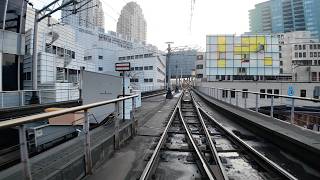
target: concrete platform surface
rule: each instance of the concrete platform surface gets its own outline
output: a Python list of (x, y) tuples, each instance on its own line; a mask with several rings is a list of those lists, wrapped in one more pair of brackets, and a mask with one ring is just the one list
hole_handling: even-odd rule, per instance
[(166, 100), (164, 96), (159, 96), (147, 99), (142, 101), (142, 107), (149, 107), (147, 108), (143, 108), (136, 113), (135, 117), (139, 122), (138, 126), (137, 135), (130, 141), (122, 147), (114, 155), (114, 156), (99, 168), (95, 170), (94, 174), (86, 177), (85, 180), (93, 180), (110, 179), (115, 180), (134, 179), (138, 179), (144, 168), (147, 162), (145, 159), (152, 151), (149, 150), (153, 143), (155, 137), (159, 137), (165, 128), (163, 123), (170, 115), (178, 99), (178, 94), (171, 100)]

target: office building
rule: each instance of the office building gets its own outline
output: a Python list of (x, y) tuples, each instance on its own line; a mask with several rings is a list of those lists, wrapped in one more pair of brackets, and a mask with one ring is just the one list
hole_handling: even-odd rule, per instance
[(117, 33), (119, 33), (134, 41), (136, 41), (144, 43), (146, 42), (147, 24), (142, 11), (141, 7), (135, 2), (130, 2), (125, 5), (121, 11), (121, 13), (117, 23)]
[[(95, 29), (96, 28), (103, 32), (104, 28), (104, 13), (101, 1), (99, 0), (92, 0), (90, 1), (79, 1), (75, 6), (73, 5), (68, 6), (63, 9), (61, 17), (62, 22), (70, 25), (75, 27), (79, 27), (91, 29)], [(73, 14), (73, 12), (75, 9), (77, 13)], [(63, 0), (63, 3), (67, 1), (68, 0)]]
[(239, 36), (233, 35), (207, 35), (206, 64), (206, 73), (208, 81), (221, 80), (258, 80), (270, 76), (278, 76), (280, 71), (279, 54), (279, 44), (277, 36), (269, 35), (255, 35), (252, 34), (248, 35), (243, 35)]
[(318, 18), (320, 14), (320, 0), (270, 0), (256, 5), (255, 8), (249, 11), (250, 19), (250, 31), (253, 33), (280, 33), (298, 31), (310, 31), (313, 37), (320, 38), (320, 19)]
[(169, 66), (171, 77), (172, 78), (181, 77), (185, 78), (190, 77), (192, 76), (192, 72), (195, 70), (195, 66), (197, 58), (197, 50), (189, 49), (191, 50), (184, 50), (176, 51), (171, 53), (170, 58), (168, 64), (170, 67)]
[[(63, 25), (57, 24), (57, 20), (51, 17), (51, 23), (56, 25), (48, 26), (46, 19), (39, 23), (38, 40), (38, 66), (37, 70), (38, 76), (37, 80), (38, 84), (38, 89), (56, 89), (53, 92), (42, 94), (42, 101), (48, 102), (55, 101), (61, 101), (69, 99), (77, 99), (79, 95), (77, 90), (80, 86), (79, 82), (80, 78), (80, 69), (83, 68), (87, 71), (119, 75), (121, 74), (115, 71), (115, 63), (125, 60), (130, 61), (133, 67), (143, 67), (143, 72), (138, 75), (142, 83), (146, 78), (149, 82), (138, 84), (141, 86), (133, 87), (140, 91), (161, 89), (163, 85), (165, 66), (158, 62), (162, 61), (165, 65), (165, 59), (154, 45), (145, 45), (124, 39), (122, 35), (111, 31), (107, 32), (103, 32), (96, 28), (77, 27), (67, 24)], [(24, 60), (24, 66), (23, 70), (24, 76), (24, 89), (32, 89), (32, 48), (33, 32), (34, 10), (28, 6), (26, 22), (26, 54)], [(75, 89), (73, 92), (67, 89)], [(142, 54), (143, 58), (139, 58)]]
[(196, 79), (202, 81), (206, 81), (205, 66), (205, 53), (202, 52), (198, 52), (197, 55), (196, 66), (195, 71), (195, 75)]
[(292, 76), (292, 80), (297, 81), (303, 82), (320, 81), (320, 44), (318, 39), (312, 37), (311, 33), (308, 31), (297, 31), (293, 32), (285, 33), (278, 34), (279, 42), (279, 48), (280, 52), (279, 56), (280, 60), (280, 74)]
[(1, 1), (0, 4), (0, 91), (9, 91), (21, 89), (22, 82), (21, 77), (23, 56), (25, 52), (25, 38), (24, 31), (25, 19), (23, 16), (26, 10), (26, 3), (22, 4), (20, 0), (9, 0), (6, 7), (6, 1)]

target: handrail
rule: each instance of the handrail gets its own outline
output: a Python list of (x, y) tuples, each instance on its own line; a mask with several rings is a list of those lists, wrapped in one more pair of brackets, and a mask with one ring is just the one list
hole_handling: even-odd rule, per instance
[(295, 96), (282, 95), (278, 94), (273, 94), (257, 92), (251, 91), (247, 91), (232, 89), (217, 88), (211, 87), (207, 87), (205, 88), (209, 88), (221, 90), (226, 90), (228, 91), (239, 92), (253, 94), (264, 95), (268, 96), (272, 96), (293, 99), (304, 100), (308, 101), (319, 102), (320, 104), (320, 99), (311, 98), (307, 98)]
[(43, 119), (50, 118), (63, 115), (65, 114), (72, 113), (83, 110), (85, 110), (101, 106), (114, 103), (125, 100), (129, 99), (140, 96), (138, 95), (139, 94), (135, 95), (124, 97), (106, 101), (98, 102), (90, 104), (79, 106), (61, 110), (50, 112), (33, 115), (19, 118), (14, 119), (0, 122), (0, 129), (7, 128), (24, 124), (38, 121)]
[(0, 93), (12, 93), (27, 92), (34, 92), (43, 91), (41, 92), (46, 91), (50, 91), (65, 90), (79, 90), (79, 88), (71, 88), (69, 89), (45, 89), (31, 90), (24, 90), (10, 91), (0, 91)]

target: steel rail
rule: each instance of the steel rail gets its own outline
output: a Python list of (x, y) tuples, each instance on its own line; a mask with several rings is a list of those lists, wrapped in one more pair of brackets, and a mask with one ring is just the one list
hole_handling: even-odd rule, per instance
[(294, 180), (299, 180), (291, 174), (275, 163), (253, 148), (248, 144), (244, 141), (235, 135), (235, 134), (224, 127), (213, 117), (206, 112), (203, 108), (199, 107), (199, 110), (202, 112), (213, 122), (220, 128), (230, 137), (234, 140), (235, 140), (246, 149), (254, 155), (261, 159), (264, 162), (275, 170), (281, 175), (287, 179)]
[(190, 92), (190, 94), (191, 98), (196, 110), (200, 121), (206, 137), (207, 141), (208, 143), (209, 141), (209, 146), (212, 154), (219, 168), (220, 174), (220, 175), (224, 180), (228, 180), (229, 179), (224, 168), (220, 159), (217, 151), (215, 146), (213, 142), (210, 134), (204, 121), (199, 109), (199, 107), (195, 101), (194, 98)]
[(180, 103), (179, 111), (180, 117), (184, 127), (190, 140), (192, 145), (198, 156), (201, 162), (202, 166), (204, 169), (207, 175), (210, 180), (214, 180), (216, 179), (211, 169), (207, 163), (207, 162), (204, 158), (194, 140), (192, 134), (189, 129), (183, 117), (181, 110), (181, 105)]
[(183, 95), (183, 93), (182, 93), (179, 98), (175, 108), (169, 120), (165, 129), (162, 134), (160, 139), (151, 157), (142, 173), (141, 177), (140, 175), (140, 180), (145, 180), (149, 179), (149, 175), (150, 176), (153, 169), (158, 156), (160, 152), (161, 148), (163, 145), (165, 141), (165, 139), (167, 135), (167, 133), (177, 113), (177, 111)]
[(45, 119), (59, 116), (64, 115), (69, 113), (73, 113), (78, 111), (87, 110), (93, 108), (102, 106), (114, 103), (125, 100), (134, 98), (140, 96), (138, 95), (133, 95), (125, 97), (124, 97), (111, 100), (94, 103), (86, 105), (79, 106), (71, 108), (67, 108), (67, 109), (44, 113), (28, 116), (0, 122), (0, 129), (12, 127), (28, 123), (34, 122)]

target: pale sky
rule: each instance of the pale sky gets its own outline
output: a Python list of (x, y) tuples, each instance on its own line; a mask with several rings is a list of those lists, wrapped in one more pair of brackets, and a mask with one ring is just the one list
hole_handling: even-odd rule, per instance
[[(166, 46), (165, 42), (171, 41), (174, 42), (174, 46), (182, 46), (186, 45), (195, 46), (201, 46), (205, 51), (205, 38), (207, 34), (241, 34), (249, 31), (249, 23), (248, 10), (252, 9), (256, 3), (267, 1), (265, 0), (195, 0), (195, 7), (193, 15), (191, 31), (190, 28), (191, 0), (135, 0), (142, 8), (147, 24), (147, 43), (155, 45), (161, 50), (165, 50)], [(116, 24), (122, 8), (130, 0), (101, 0), (105, 14), (105, 20), (106, 30), (116, 31)], [(33, 0), (34, 2), (41, 1), (43, 2), (44, 0)], [(53, 0), (45, 0), (51, 2)]]

